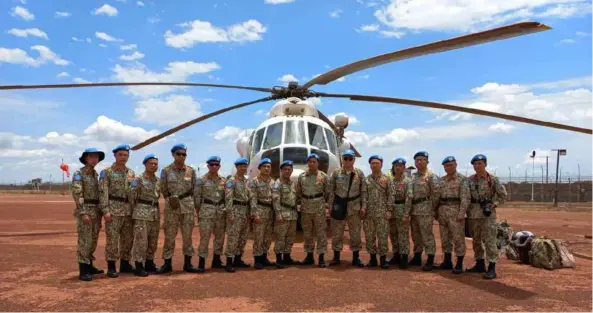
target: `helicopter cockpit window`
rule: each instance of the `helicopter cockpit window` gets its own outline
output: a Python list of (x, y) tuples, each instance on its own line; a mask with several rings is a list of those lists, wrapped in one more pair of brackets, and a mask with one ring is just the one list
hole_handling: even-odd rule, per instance
[(336, 139), (334, 133), (330, 130), (326, 128), (324, 128), (326, 136), (328, 141), (329, 147), (330, 152), (335, 155), (337, 152), (337, 144)]
[(282, 129), (283, 123), (279, 122), (268, 126), (266, 135), (265, 139), (263, 143), (263, 149), (269, 149), (280, 145), (282, 141)]
[(283, 160), (291, 160), (296, 164), (306, 164), (306, 161), (308, 154), (307, 148), (303, 147), (286, 147), (283, 151)]
[(309, 143), (311, 145), (318, 148), (325, 150), (327, 150), (327, 145), (325, 141), (323, 127), (320, 126), (312, 123), (308, 123)]
[(285, 140), (284, 144), (306, 144), (304, 125), (304, 121), (287, 121), (286, 123)]
[(253, 140), (253, 154), (257, 154), (260, 150), (263, 137), (263, 134), (265, 130), (265, 128), (261, 128), (256, 132), (255, 137)]

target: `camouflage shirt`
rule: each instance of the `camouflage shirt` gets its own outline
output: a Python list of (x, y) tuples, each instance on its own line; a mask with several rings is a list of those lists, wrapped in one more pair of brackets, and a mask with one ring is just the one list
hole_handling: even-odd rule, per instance
[(225, 202), (225, 189), (226, 179), (219, 175), (212, 175), (208, 173), (199, 178), (197, 181), (195, 190), (196, 198), (196, 209), (198, 213), (198, 217), (208, 219), (215, 218), (217, 211), (226, 211)]
[(126, 167), (122, 169), (116, 169), (115, 164), (101, 171), (99, 180), (100, 200), (100, 207), (104, 214), (109, 213), (115, 216), (127, 216), (131, 215), (131, 207), (127, 199), (131, 182), (135, 179), (135, 174), (133, 170)]
[[(225, 188), (225, 201), (226, 211), (230, 213), (235, 213), (241, 210), (249, 214), (250, 199), (250, 195), (249, 182), (245, 177), (231, 176), (227, 181)], [(239, 204), (244, 203), (246, 204)]]
[(347, 207), (348, 215), (351, 215), (360, 210), (367, 207), (367, 189), (365, 175), (360, 169), (354, 169), (354, 176), (352, 180), (352, 183), (349, 194), (347, 195), (350, 179), (351, 172), (349, 172), (342, 168), (339, 168), (334, 170), (330, 178), (330, 190), (328, 203), (332, 205), (335, 197), (337, 196), (343, 198), (358, 198), (348, 202)]
[(264, 210), (272, 210), (273, 206), (273, 192), (274, 180), (269, 176), (266, 181), (260, 176), (259, 176), (250, 181), (250, 191), (251, 195), (250, 204), (251, 212), (252, 216), (260, 216)]
[(76, 205), (74, 216), (83, 215), (88, 215), (92, 218), (100, 217), (101, 212), (98, 208), (99, 195), (98, 178), (97, 172), (93, 167), (85, 166), (73, 173), (71, 193)]
[(431, 171), (427, 170), (424, 174), (419, 171), (413, 174), (408, 191), (408, 195), (412, 200), (412, 204), (411, 215), (429, 215), (434, 216), (436, 204), (433, 195), (438, 186), (438, 177)]
[[(184, 214), (194, 213), (196, 207), (195, 203), (199, 203), (196, 200), (195, 187), (197, 180), (196, 171), (191, 166), (185, 165), (180, 169), (173, 163), (164, 168), (161, 172), (160, 181), (162, 194), (165, 198), (165, 211)], [(179, 198), (180, 208), (176, 210), (172, 209), (169, 202), (169, 197), (178, 196)]]
[[(468, 218), (487, 218), (483, 213), (480, 204), (476, 202), (482, 197), (490, 198), (496, 206), (503, 204), (506, 198), (507, 194), (506, 190), (497, 177), (487, 172), (486, 173), (485, 177), (479, 177), (475, 174), (470, 176), (468, 179), (472, 202), (468, 214)], [(496, 208), (494, 208), (491, 215), (488, 218), (496, 219)]]
[(402, 177), (392, 176), (392, 184), (394, 199), (395, 206), (395, 210), (394, 218), (401, 218), (405, 216), (409, 216), (412, 206), (412, 198), (408, 196), (409, 183), (410, 184), (412, 180), (404, 175), (400, 176)]
[[(160, 191), (159, 180), (157, 176), (144, 172), (131, 183), (129, 198), (132, 209), (132, 218), (136, 220), (156, 221), (160, 219), (160, 214), (158, 204), (161, 192)], [(145, 202), (154, 202), (154, 206)]]
[(301, 205), (300, 212), (307, 213), (315, 213), (324, 212), (324, 205), (329, 195), (329, 186), (330, 188), (329, 177), (323, 172), (318, 170), (316, 174), (311, 173), (307, 170), (299, 175), (295, 189), (297, 204)]
[(384, 174), (382, 172), (380, 176), (376, 177), (371, 174), (366, 177), (368, 203), (367, 214), (370, 218), (385, 218), (385, 213), (388, 211), (393, 214), (394, 210), (394, 197), (392, 181)]
[(435, 199), (439, 204), (438, 210), (439, 216), (453, 218), (457, 217), (464, 218), (467, 211), (469, 209), (470, 199), (469, 183), (466, 177), (457, 172), (451, 177), (446, 176), (441, 177), (437, 191), (435, 193)]
[(296, 208), (296, 196), (295, 187), (291, 180), (285, 181), (281, 178), (275, 181), (273, 192), (274, 209), (275, 209), (277, 215), (281, 215), (284, 220), (297, 220), (298, 215)]

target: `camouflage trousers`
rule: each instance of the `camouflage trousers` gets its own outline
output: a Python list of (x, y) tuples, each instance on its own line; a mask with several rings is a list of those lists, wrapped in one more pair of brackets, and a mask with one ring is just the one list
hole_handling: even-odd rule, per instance
[(389, 221), (385, 217), (381, 216), (382, 217), (375, 217), (371, 218), (367, 217), (364, 221), (363, 226), (365, 234), (366, 249), (369, 254), (378, 254), (379, 256), (383, 256), (387, 254), (389, 250), (388, 248), (389, 226)]
[(465, 238), (464, 224), (465, 220), (458, 221), (456, 216), (444, 216), (439, 218), (439, 230), (441, 239), (441, 243), (442, 249), (444, 253), (451, 253), (454, 247), (456, 256), (464, 256), (466, 251)]
[(112, 216), (111, 222), (106, 222), (105, 233), (106, 231), (106, 239), (105, 256), (107, 261), (115, 261), (120, 260), (130, 261), (134, 238), (134, 221), (131, 215), (127, 216)]
[(194, 249), (192, 245), (192, 236), (194, 225), (194, 213), (176, 213), (168, 211), (164, 213), (164, 230), (165, 236), (163, 248), (163, 259), (170, 259), (174, 256), (175, 240), (179, 230), (181, 228), (182, 238), (182, 248), (184, 256), (193, 256), (194, 252)]
[(260, 223), (253, 223), (253, 232), (254, 236), (253, 247), (253, 255), (258, 256), (267, 255), (270, 246), (272, 241), (274, 219), (273, 218), (273, 213), (272, 209), (266, 209), (260, 211)]
[(292, 249), (296, 236), (296, 230), (297, 220), (285, 220), (282, 222), (275, 221), (275, 229), (276, 239), (274, 247), (274, 252), (277, 254), (286, 254), (291, 253)]
[(153, 260), (157, 249), (158, 240), (160, 229), (160, 218), (154, 221), (140, 220), (134, 220), (134, 239), (133, 258), (135, 262), (143, 262), (147, 260)]
[(317, 254), (325, 254), (328, 245), (327, 238), (327, 220), (324, 210), (316, 213), (301, 213), (301, 223), (303, 231), (304, 243), (304, 249), (306, 253), (313, 253), (315, 249), (315, 245), (317, 242)]
[(91, 218), (90, 224), (84, 224), (81, 217), (77, 215), (76, 219), (78, 239), (77, 244), (77, 258), (79, 263), (83, 263), (88, 264), (95, 259), (93, 255), (96, 249), (99, 235), (101, 228), (101, 217)]
[(332, 218), (332, 251), (343, 251), (343, 246), (344, 234), (346, 223), (348, 224), (350, 244), (349, 245), (351, 251), (360, 251), (362, 247), (361, 240), (361, 226), (362, 222), (359, 213), (357, 213), (347, 216), (345, 220), (336, 220)]
[(433, 230), (433, 226), (434, 216), (430, 215), (412, 215), (411, 219), (412, 239), (414, 243), (414, 253), (421, 253), (424, 248), (427, 255), (435, 255), (436, 245)]
[(227, 213), (223, 211), (217, 211), (214, 218), (200, 218), (198, 224), (199, 224), (200, 240), (198, 251), (199, 257), (208, 258), (208, 248), (211, 236), (214, 235), (213, 245), (214, 255), (222, 255), (225, 237), (225, 234), (227, 222)]
[(227, 234), (227, 242), (225, 252), (226, 257), (233, 257), (236, 255), (243, 254), (244, 248), (246, 244), (249, 227), (250, 220), (248, 216), (247, 209), (240, 207), (236, 207), (232, 209), (235, 210), (234, 215), (234, 220), (232, 224), (230, 222), (227, 215), (227, 226), (226, 230)]
[(400, 218), (393, 218), (389, 220), (389, 236), (391, 241), (392, 249), (393, 254), (409, 254), (409, 235), (410, 225), (409, 218), (407, 222)]
[(496, 220), (492, 218), (480, 218), (478, 219), (469, 219), (469, 226), (471, 231), (473, 242), (472, 244), (474, 252), (475, 259), (478, 260), (484, 259), (484, 252), (486, 252), (486, 258), (489, 263), (497, 263), (498, 261), (497, 235)]

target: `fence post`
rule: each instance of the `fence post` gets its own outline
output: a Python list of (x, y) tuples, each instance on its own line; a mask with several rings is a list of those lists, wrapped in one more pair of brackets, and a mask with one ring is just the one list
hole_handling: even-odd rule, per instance
[(568, 179), (568, 207), (570, 207), (571, 201), (571, 193), (572, 195), (571, 188), (572, 190), (571, 185), (571, 180), (569, 176)]

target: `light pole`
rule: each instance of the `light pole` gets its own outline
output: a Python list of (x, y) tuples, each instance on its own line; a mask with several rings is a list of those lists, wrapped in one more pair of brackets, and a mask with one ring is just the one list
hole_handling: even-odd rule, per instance
[(557, 151), (557, 157), (556, 172), (555, 191), (554, 202), (554, 206), (557, 207), (558, 201), (557, 196), (558, 198), (558, 185), (559, 165), (559, 160), (560, 155), (566, 155), (567, 152), (566, 149), (554, 149), (551, 151)]
[(530, 158), (532, 158), (532, 183), (531, 198), (532, 203), (534, 200), (534, 163), (536, 152), (534, 151), (532, 151), (532, 155), (531, 153)]
[(512, 198), (512, 190), (511, 186), (512, 182), (512, 175), (510, 166), (508, 166), (509, 172), (509, 180), (508, 184), (509, 186), (509, 202)]

